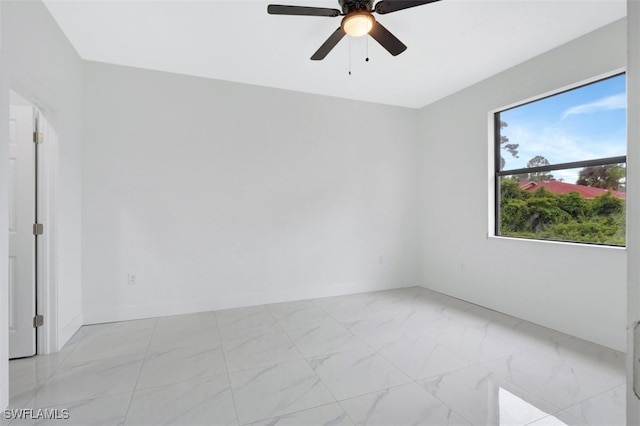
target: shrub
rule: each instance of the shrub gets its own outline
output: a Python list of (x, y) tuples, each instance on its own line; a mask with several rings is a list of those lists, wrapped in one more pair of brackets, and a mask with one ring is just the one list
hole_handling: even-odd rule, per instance
[(501, 235), (519, 237), (602, 244), (625, 245), (625, 202), (608, 192), (591, 200), (584, 199), (577, 192), (555, 195), (543, 187), (532, 193), (522, 190), (517, 181), (508, 179), (501, 182)]

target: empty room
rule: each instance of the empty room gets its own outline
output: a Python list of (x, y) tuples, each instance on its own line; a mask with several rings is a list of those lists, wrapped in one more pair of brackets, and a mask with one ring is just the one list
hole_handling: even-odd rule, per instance
[(0, 289), (0, 425), (109, 425), (640, 425), (640, 412), (640, 249), (640, 3), (634, 0), (294, 0), (290, 2), (199, 0), (4, 0), (0, 4), (0, 184)]

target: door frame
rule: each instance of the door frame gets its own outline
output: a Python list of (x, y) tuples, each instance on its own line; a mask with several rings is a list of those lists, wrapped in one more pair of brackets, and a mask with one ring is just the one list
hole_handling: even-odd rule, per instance
[(640, 319), (640, 265), (638, 261), (640, 249), (640, 225), (637, 220), (640, 215), (640, 206), (638, 202), (640, 198), (640, 148), (637, 143), (640, 132), (640, 77), (638, 73), (640, 69), (640, 3), (636, 0), (627, 0), (627, 7), (627, 158), (627, 252), (627, 343), (626, 364), (627, 370), (626, 417), (627, 425), (640, 424), (640, 362), (637, 357), (640, 352), (640, 329), (636, 327)]
[(57, 274), (57, 224), (56, 220), (57, 204), (58, 142), (57, 135), (46, 116), (46, 112), (41, 108), (36, 106), (39, 116), (39, 131), (45, 134), (44, 144), (37, 144), (38, 155), (37, 170), (38, 223), (44, 223), (44, 233), (37, 236), (36, 251), (36, 274), (37, 278), (36, 297), (36, 314), (44, 316), (44, 325), (37, 328), (36, 335), (37, 354), (46, 354), (59, 351), (58, 343)]
[[(58, 142), (57, 135), (51, 124), (55, 119), (55, 114), (27, 90), (22, 90), (19, 84), (9, 84), (9, 93), (13, 91), (29, 102), (34, 107), (39, 118), (39, 132), (44, 133), (44, 143), (34, 145), (38, 152), (36, 165), (37, 173), (37, 215), (38, 223), (44, 224), (44, 233), (36, 237), (36, 257), (35, 261), (36, 277), (36, 314), (44, 316), (44, 324), (36, 329), (36, 356), (59, 351), (58, 342), (57, 263), (57, 214), (58, 210), (57, 197), (58, 171)], [(9, 95), (5, 98), (11, 103)]]

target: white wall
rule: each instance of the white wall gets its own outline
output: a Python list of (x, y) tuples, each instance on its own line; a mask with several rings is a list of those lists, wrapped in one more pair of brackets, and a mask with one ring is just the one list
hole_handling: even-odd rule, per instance
[[(8, 315), (0, 315), (0, 408), (7, 407), (9, 400), (8, 341), (9, 337), (8, 332)], [(4, 231), (0, 231), (0, 271), (8, 271), (8, 247), (9, 243), (8, 232)], [(5, 313), (8, 306), (8, 274), (3, 272), (0, 278), (0, 309)], [(9, 200), (9, 188), (8, 186), (9, 174), (8, 166), (0, 167), (0, 200)], [(2, 16), (2, 5), (0, 2), (0, 86), (1, 88), (5, 78), (3, 68), (3, 40), (2, 35), (3, 31)], [(7, 201), (0, 210), (0, 230), (8, 230), (8, 206)], [(6, 124), (2, 125), (2, 120), (0, 120), (0, 140), (8, 140), (9, 134), (9, 130)], [(0, 143), (0, 158), (9, 158), (9, 145), (4, 143)], [(0, 114), (8, 118), (9, 109), (8, 105), (4, 105), (6, 98), (3, 98), (0, 92), (0, 98), (3, 102), (0, 106)]]
[[(83, 251), (83, 306), (86, 323), (117, 320), (239, 306), (418, 284), (417, 262), (416, 141), (417, 111), (413, 110), (103, 64), (87, 62), (84, 75), (84, 100)], [(136, 273), (137, 285), (127, 285), (127, 274)]]
[(488, 127), (490, 111), (624, 67), (626, 63), (626, 26), (624, 21), (619, 21), (459, 92), (423, 109), (419, 117), (422, 169), (422, 259), (424, 284), (429, 288), (524, 319), (620, 350), (625, 350), (626, 274), (626, 253), (623, 249), (488, 237), (492, 199), (489, 193), (492, 180), (489, 159), (493, 149)]
[[(59, 148), (58, 239), (58, 296), (60, 301), (58, 322), (59, 346), (63, 345), (73, 334), (82, 323), (80, 282), (81, 276), (80, 202), (81, 170), (81, 89), (82, 62), (42, 3), (31, 1), (2, 1), (0, 7), (2, 12), (0, 24), (2, 61), (0, 95), (0, 158), (8, 158), (9, 88), (14, 89), (41, 109), (60, 136)], [(7, 336), (6, 315), (0, 315), (0, 407), (5, 407), (8, 400), (7, 387)], [(6, 206), (0, 214), (0, 270), (7, 271), (7, 237)], [(1, 162), (0, 195), (4, 206), (8, 205), (7, 190), (7, 162)], [(0, 275), (0, 312), (7, 312), (7, 277), (5, 273)]]
[[(640, 425), (640, 401), (633, 392), (633, 383), (634, 373), (640, 369), (640, 361), (634, 351), (634, 346), (640, 347), (640, 342), (634, 342), (632, 334), (633, 326), (640, 318), (640, 252), (640, 223), (637, 219), (640, 215), (640, 204), (636, 201), (640, 199), (640, 145), (638, 141), (640, 137), (640, 3), (636, 0), (628, 0), (628, 72), (627, 77), (628, 131), (627, 136), (628, 140), (627, 205), (627, 216), (628, 280), (627, 298), (628, 304), (628, 311), (627, 372), (627, 425)], [(640, 391), (640, 382), (636, 385)]]

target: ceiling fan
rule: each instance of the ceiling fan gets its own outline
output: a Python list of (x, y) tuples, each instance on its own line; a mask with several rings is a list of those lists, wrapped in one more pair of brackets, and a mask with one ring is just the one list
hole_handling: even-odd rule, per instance
[(281, 15), (316, 16), (331, 17), (344, 16), (340, 26), (322, 45), (312, 56), (310, 60), (323, 60), (346, 34), (357, 37), (369, 34), (392, 55), (395, 56), (405, 51), (407, 47), (373, 17), (372, 13), (385, 14), (435, 2), (440, 0), (383, 0), (378, 2), (373, 6), (374, 0), (338, 0), (342, 10), (327, 8), (281, 5), (268, 5), (268, 14)]

